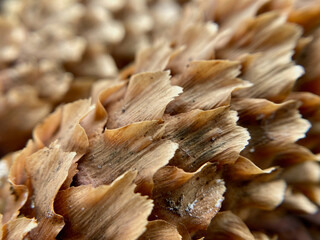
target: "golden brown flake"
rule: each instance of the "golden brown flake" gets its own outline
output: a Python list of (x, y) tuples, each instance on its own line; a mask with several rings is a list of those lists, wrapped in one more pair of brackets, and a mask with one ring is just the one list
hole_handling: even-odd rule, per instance
[[(212, 164), (208, 164), (194, 174), (189, 174), (170, 166), (160, 169), (156, 174), (154, 178), (155, 183), (155, 187), (153, 191), (154, 206), (153, 215), (154, 217), (163, 219), (177, 226), (184, 225), (190, 233), (200, 230), (206, 229), (210, 222), (211, 218), (215, 216), (219, 210), (224, 199), (223, 195), (226, 189), (223, 181), (220, 177), (215, 166)], [(178, 184), (177, 178), (180, 180)]]
[(122, 127), (131, 123), (149, 120), (157, 120), (162, 118), (167, 104), (182, 92), (181, 88), (177, 86), (172, 86), (170, 83), (170, 79), (169, 72), (158, 72), (150, 73), (141, 73), (133, 76), (130, 80), (126, 92), (122, 101), (115, 105), (115, 107), (108, 111), (109, 117), (107, 127), (112, 128)]
[(12, 220), (2, 226), (2, 239), (5, 240), (22, 240), (26, 238), (24, 238), (33, 228), (37, 227), (37, 223), (35, 219), (31, 219), (23, 217)]
[(102, 134), (93, 139), (88, 153), (80, 160), (78, 168), (77, 180), (78, 184), (92, 184), (96, 186), (103, 184), (110, 184), (118, 177), (129, 170), (137, 170), (138, 174), (135, 181), (140, 191), (147, 193), (152, 190), (153, 183), (152, 179), (153, 175), (158, 169), (167, 164), (174, 154), (178, 146), (171, 141), (162, 139), (163, 131), (160, 124), (156, 121), (146, 121), (144, 122), (134, 123), (122, 128), (110, 130), (108, 129)]
[(147, 226), (147, 230), (137, 239), (140, 240), (147, 240), (151, 239), (158, 240), (181, 240), (182, 238), (177, 229), (174, 225), (168, 223), (168, 222), (161, 220), (153, 220), (155, 221), (150, 221)]
[(55, 210), (66, 218), (66, 224), (62, 232), (63, 238), (68, 239), (135, 239), (145, 231), (148, 222), (147, 217), (150, 213), (152, 209), (152, 201), (134, 192), (135, 185), (133, 182), (136, 176), (134, 172), (128, 172), (117, 179), (110, 185), (104, 185), (94, 188), (90, 185), (86, 185), (77, 187), (73, 187), (59, 192), (55, 205)]
[(238, 157), (240, 152), (247, 144), (249, 137), (246, 130), (236, 125), (237, 117), (235, 111), (229, 111), (229, 107), (221, 107), (215, 109), (206, 111), (196, 110), (186, 113), (184, 113), (170, 117), (168, 116), (164, 124), (165, 130), (165, 137), (179, 144), (179, 148), (174, 157), (170, 162), (171, 165), (177, 166), (187, 171), (195, 171), (207, 162), (216, 162), (220, 164), (229, 163), (233, 163)]
[(243, 221), (236, 215), (234, 214), (230, 211), (222, 211), (217, 214), (210, 224), (207, 230), (206, 239), (210, 240), (211, 239), (224, 240), (228, 239), (245, 240), (255, 240), (255, 238), (250, 231)]
[(32, 190), (31, 200), (31, 204), (30, 208), (34, 211), (35, 216), (38, 222), (38, 226), (32, 230), (31, 235), (34, 239), (40, 239), (44, 238), (49, 239), (54, 239), (63, 227), (64, 225), (64, 221), (62, 216), (55, 213), (53, 206), (55, 197), (63, 183), (67, 178), (69, 169), (76, 154), (77, 153), (64, 152), (57, 143), (53, 143), (49, 148), (43, 148), (29, 157), (26, 162), (26, 166), (27, 172), (30, 177)]

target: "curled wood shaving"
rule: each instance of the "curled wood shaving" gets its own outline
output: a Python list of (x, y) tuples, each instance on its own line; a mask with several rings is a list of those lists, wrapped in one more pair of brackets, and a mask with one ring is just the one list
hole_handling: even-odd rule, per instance
[(30, 208), (35, 211), (35, 216), (38, 222), (38, 226), (32, 230), (31, 234), (32, 238), (39, 238), (54, 239), (63, 227), (64, 225), (64, 221), (62, 216), (55, 213), (53, 206), (55, 197), (63, 183), (66, 179), (76, 153), (64, 152), (59, 144), (54, 143), (48, 148), (43, 148), (27, 158), (26, 167), (30, 179), (33, 192), (31, 199), (32, 199)]
[(54, 112), (49, 115), (33, 129), (33, 138), (36, 145), (40, 148), (42, 148), (46, 146), (49, 146), (55, 133), (57, 132), (61, 123), (62, 115), (62, 108), (57, 108)]
[(131, 123), (148, 120), (162, 119), (167, 104), (182, 92), (181, 88), (177, 86), (171, 86), (169, 72), (155, 72), (153, 73), (143, 73), (135, 75), (130, 79), (128, 87), (123, 100), (120, 105), (118, 105), (109, 112), (109, 117), (107, 127), (110, 128), (122, 127)]
[(125, 89), (127, 81), (118, 81), (101, 81), (97, 83), (93, 86), (92, 95), (92, 102), (97, 103), (89, 108), (92, 108), (88, 114), (87, 114), (81, 119), (80, 124), (84, 129), (90, 142), (94, 137), (102, 133), (104, 129), (108, 119), (108, 114), (104, 106), (115, 102), (121, 98)]
[[(237, 30), (243, 24), (249, 19), (253, 18), (257, 13), (258, 9), (267, 1), (263, 0), (247, 0), (239, 2), (235, 0), (226, 0), (228, 1), (220, 0), (213, 0), (205, 1), (207, 0), (202, 0), (198, 6), (203, 10), (207, 20), (211, 20), (219, 23), (219, 31), (228, 30), (233, 32)], [(232, 6), (232, 8), (229, 7)]]
[(110, 185), (104, 185), (94, 188), (90, 185), (75, 187), (60, 191), (55, 202), (55, 208), (59, 214), (63, 215), (66, 220), (66, 224), (61, 234), (66, 239), (136, 239), (146, 230), (147, 222), (147, 218), (152, 209), (152, 201), (134, 192), (135, 185), (133, 182), (136, 176), (135, 172), (128, 172), (121, 176)]
[[(243, 184), (239, 183), (235, 186), (226, 186), (230, 190), (226, 192), (226, 199), (225, 204), (228, 209), (240, 209), (244, 207), (257, 208), (265, 210), (270, 210), (274, 209), (281, 204), (283, 200), (285, 195), (285, 191), (287, 186), (284, 180), (275, 180), (271, 181), (264, 182), (256, 181), (251, 181), (253, 182)], [(265, 195), (265, 191), (269, 193), (268, 195)]]
[(38, 147), (34, 144), (32, 140), (29, 140), (26, 147), (22, 150), (12, 156), (12, 161), (9, 173), (8, 174), (8, 182), (3, 187), (5, 191), (7, 185), (9, 187), (10, 182), (10, 190), (7, 191), (8, 196), (2, 198), (6, 200), (5, 208), (3, 210), (3, 217), (2, 222), (5, 223), (15, 218), (19, 215), (21, 209), (26, 203), (28, 199), (29, 194), (28, 183), (29, 183), (27, 173), (25, 168), (26, 164), (26, 160), (29, 156), (37, 151)]
[(183, 112), (187, 112), (196, 109), (208, 110), (214, 108), (225, 105), (228, 105), (230, 101), (231, 93), (234, 89), (248, 87), (249, 84), (241, 80), (236, 78), (239, 73), (240, 64), (237, 62), (218, 60), (214, 60), (210, 61), (194, 61), (190, 63), (182, 74), (173, 78), (171, 83), (183, 87), (183, 93), (168, 105), (166, 112), (171, 114), (175, 114)]
[(171, 117), (168, 116), (164, 124), (165, 130), (165, 137), (179, 144), (179, 149), (170, 163), (183, 169), (186, 171), (195, 171), (207, 162), (228, 163), (233, 163), (238, 157), (240, 152), (247, 143), (249, 137), (246, 130), (236, 125), (237, 117), (235, 111), (229, 111), (229, 107), (221, 107), (215, 109), (206, 111), (196, 110)]
[(49, 115), (44, 121), (37, 125), (33, 132), (33, 136), (35, 144), (40, 148), (42, 148), (45, 146), (49, 146), (53, 142), (57, 140), (63, 144), (62, 146), (65, 151), (74, 151), (81, 155), (85, 153), (86, 149), (89, 145), (87, 136), (84, 130), (80, 124), (80, 120), (90, 111), (90, 99), (80, 100), (73, 103), (67, 104), (63, 106), (56, 109), (56, 111)]
[(37, 223), (35, 219), (31, 219), (23, 217), (19, 217), (21, 218), (14, 219), (2, 226), (2, 235), (3, 235), (1, 239), (6, 240), (21, 240), (25, 239), (25, 236), (33, 229), (37, 227)]
[(167, 65), (172, 54), (173, 54), (173, 50), (170, 48), (169, 43), (163, 40), (160, 40), (151, 46), (142, 50), (138, 52), (135, 62), (135, 73), (144, 72), (150, 72), (163, 71)]
[[(216, 171), (216, 167), (212, 164), (206, 164), (199, 172), (189, 175), (180, 171), (173, 167), (167, 167), (163, 168), (157, 172), (154, 178), (155, 183), (155, 187), (153, 191), (153, 197), (155, 205), (153, 212), (153, 216), (163, 219), (177, 226), (181, 224), (185, 226), (190, 232), (206, 229), (210, 222), (211, 218), (215, 216), (219, 210), (224, 199), (223, 195), (226, 189), (223, 180), (219, 178), (219, 175)], [(178, 185), (174, 180), (178, 178), (182, 180)]]
[(76, 157), (74, 158), (73, 163), (69, 170), (69, 174), (64, 184), (64, 188), (70, 186), (72, 179), (77, 172), (77, 162), (84, 154), (89, 146), (89, 143), (87, 135), (84, 129), (80, 124), (81, 119), (90, 111), (90, 98), (85, 100), (79, 100), (75, 102), (67, 104), (62, 107), (57, 109), (56, 112), (52, 113), (42, 124), (38, 125), (34, 132), (34, 136), (39, 145), (42, 146), (45, 142), (47, 146), (52, 142), (57, 140), (61, 145), (62, 151), (73, 151), (77, 153)]
[(2, 185), (1, 197), (4, 201), (4, 205), (2, 210), (3, 214), (2, 223), (6, 223), (12, 221), (16, 219), (20, 212), (20, 210), (26, 202), (28, 198), (28, 190), (26, 186), (24, 185), (20, 185), (10, 184), (8, 183), (3, 186)]
[(184, 26), (181, 31), (180, 34), (174, 33), (172, 41), (176, 47), (184, 47), (184, 49), (170, 60), (168, 66), (172, 71), (174, 73), (182, 73), (187, 67), (189, 63), (195, 60), (207, 60), (214, 56), (214, 48), (216, 43), (219, 39), (217, 36), (217, 25), (208, 21), (207, 23), (194, 23), (188, 27)]
[(274, 102), (280, 102), (286, 99), (292, 88), (295, 82), (304, 72), (303, 68), (294, 64), (291, 60), (292, 52), (276, 55), (272, 53), (272, 57), (265, 54), (257, 54), (246, 57), (243, 61), (243, 69), (241, 77), (246, 80), (250, 81), (254, 85), (248, 88), (241, 89), (233, 94), (237, 97), (244, 98), (264, 98), (270, 100)]
[(89, 112), (90, 108), (90, 99), (84, 100), (79, 100), (73, 103), (67, 104), (62, 107), (61, 117), (61, 121), (59, 129), (55, 135), (53, 136), (52, 141), (58, 139), (59, 142), (64, 151), (72, 151), (82, 155), (85, 153), (89, 145), (86, 133), (79, 123), (82, 117)]
[(205, 239), (209, 239), (208, 240), (212, 239), (223, 240), (228, 239), (233, 240), (231, 239), (242, 240), (255, 240), (255, 238), (250, 231), (246, 225), (238, 216), (234, 214), (230, 211), (221, 211), (223, 212), (219, 212), (211, 222), (207, 230), (206, 237)]
[(285, 17), (276, 12), (267, 12), (252, 19), (238, 29), (228, 44), (217, 52), (217, 56), (220, 58), (225, 59), (235, 60), (247, 55), (260, 52), (275, 53), (291, 51), (294, 47), (298, 38), (301, 36), (301, 29), (297, 25), (285, 22)]
[(152, 179), (153, 175), (158, 169), (167, 164), (174, 154), (178, 145), (168, 140), (161, 139), (161, 135), (160, 126), (157, 121), (144, 121), (146, 122), (135, 123), (119, 129), (107, 130), (102, 134), (93, 140), (88, 153), (80, 160), (78, 168), (77, 181), (80, 184), (92, 184), (96, 186), (103, 184), (109, 184), (122, 174), (129, 170), (137, 170), (138, 174), (135, 181), (141, 191), (148, 193), (152, 190)]
[[(251, 136), (251, 139), (245, 153), (246, 156), (254, 157), (259, 155), (260, 157), (252, 160), (259, 166), (269, 167), (270, 163), (270, 158), (268, 161), (268, 155), (274, 156), (277, 152), (281, 152), (287, 144), (292, 143), (305, 136), (305, 132), (310, 128), (310, 123), (303, 119), (301, 117), (297, 109), (299, 105), (296, 101), (289, 101), (279, 104), (275, 104), (269, 101), (262, 99), (241, 99), (233, 102), (232, 107), (238, 111), (240, 118), (240, 125), (247, 128)], [(263, 156), (264, 160), (263, 162), (261, 157)], [(262, 156), (261, 153), (265, 153)]]
[(232, 179), (234, 181), (238, 181), (251, 180), (258, 176), (268, 174), (270, 174), (276, 171), (277, 169), (276, 167), (272, 167), (267, 169), (261, 169), (248, 159), (244, 157), (240, 156), (235, 163), (231, 165), (227, 165), (226, 170), (226, 175)]

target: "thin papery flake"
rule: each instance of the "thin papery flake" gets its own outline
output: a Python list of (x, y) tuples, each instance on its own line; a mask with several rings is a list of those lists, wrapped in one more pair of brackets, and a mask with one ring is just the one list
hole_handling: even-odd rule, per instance
[(166, 112), (171, 114), (175, 114), (183, 112), (187, 112), (196, 109), (208, 110), (210, 109), (229, 104), (232, 91), (238, 88), (244, 88), (251, 85), (247, 82), (236, 78), (239, 74), (239, 70), (240, 66), (238, 62), (233, 61), (214, 60), (210, 61), (194, 61), (189, 64), (184, 72), (180, 75), (176, 76), (172, 79), (172, 84), (183, 87), (183, 93), (170, 103), (167, 107)]
[(233, 37), (227, 45), (217, 51), (217, 55), (219, 58), (235, 60), (247, 55), (260, 52), (272, 53), (291, 51), (294, 47), (297, 40), (301, 34), (301, 29), (297, 25), (285, 22), (285, 16), (275, 12), (270, 12), (259, 15), (259, 16), (248, 21), (236, 31)]
[(26, 165), (27, 172), (30, 178), (32, 191), (30, 207), (32, 211), (33, 211), (38, 222), (38, 225), (31, 233), (32, 238), (39, 238), (54, 239), (63, 227), (64, 223), (63, 217), (55, 213), (53, 206), (55, 197), (63, 183), (66, 179), (76, 153), (72, 152), (63, 152), (60, 145), (56, 143), (51, 144), (49, 148), (43, 148), (27, 158)]
[[(268, 158), (272, 158), (278, 152), (288, 151), (289, 150), (283, 147), (295, 142), (300, 138), (304, 137), (306, 132), (310, 126), (309, 122), (302, 118), (298, 111), (299, 102), (293, 101), (289, 101), (279, 104), (274, 103), (263, 99), (251, 99), (247, 99), (235, 100), (232, 104), (232, 108), (238, 111), (240, 119), (239, 122), (240, 125), (247, 128), (251, 137), (249, 144), (244, 152), (245, 157), (246, 156), (254, 157), (254, 162), (260, 166), (269, 167), (270, 161)], [(265, 161), (261, 161), (263, 157)], [(263, 155), (259, 154), (263, 152)]]
[(90, 185), (69, 188), (59, 193), (55, 202), (55, 208), (58, 213), (64, 216), (66, 220), (66, 224), (61, 234), (66, 239), (137, 239), (146, 229), (148, 223), (147, 218), (152, 209), (152, 201), (134, 192), (135, 185), (133, 182), (136, 176), (135, 172), (128, 172), (117, 179), (110, 185), (104, 185), (94, 188)]
[(167, 104), (182, 92), (181, 88), (177, 86), (172, 86), (170, 83), (170, 77), (169, 72), (155, 72), (153, 73), (143, 73), (135, 75), (131, 78), (123, 100), (113, 108), (108, 110), (109, 116), (107, 127), (110, 128), (115, 128), (127, 125), (131, 123), (148, 120), (162, 119)]
[(222, 203), (224, 199), (223, 195), (226, 189), (224, 182), (220, 177), (215, 166), (212, 164), (208, 164), (196, 173), (187, 173), (174, 167), (168, 166), (158, 171), (154, 177), (155, 185), (153, 192), (153, 197), (155, 204), (153, 212), (154, 217), (163, 219), (177, 226), (182, 225), (187, 228), (189, 232), (194, 232), (198, 230), (206, 229), (209, 224), (212, 217), (214, 217), (221, 207)]
[(84, 154), (89, 146), (89, 142), (88, 137), (84, 128), (80, 124), (82, 118), (88, 114), (91, 109), (90, 105), (91, 101), (89, 98), (84, 100), (79, 100), (75, 102), (67, 104), (58, 109), (53, 113), (46, 118), (43, 122), (36, 127), (34, 133), (34, 137), (35, 141), (39, 147), (48, 146), (54, 141), (58, 141), (63, 151), (72, 151), (77, 153), (69, 170), (68, 176), (64, 184), (64, 188), (70, 186), (72, 179), (77, 172), (77, 162)]
[(90, 107), (91, 101), (91, 99), (79, 100), (75, 102), (64, 105), (58, 108), (41, 123), (37, 125), (33, 133), (35, 141), (39, 146), (39, 147), (48, 146), (57, 139), (61, 143), (61, 147), (66, 151), (75, 151), (80, 155), (85, 153), (86, 149), (89, 145), (87, 136), (84, 130), (80, 124), (80, 120), (92, 109)]
[(119, 176), (130, 169), (138, 171), (136, 183), (142, 192), (149, 193), (152, 189), (152, 176), (158, 169), (167, 164), (174, 154), (177, 148), (177, 144), (169, 140), (161, 139), (163, 132), (160, 124), (156, 121), (146, 121), (144, 122), (134, 123), (122, 128), (109, 130), (107, 128), (104, 133), (98, 136), (92, 142), (92, 146), (89, 147), (89, 152), (80, 160), (78, 168), (77, 181), (80, 184), (92, 184), (96, 186), (103, 184), (109, 184)]
[(175, 165), (187, 171), (195, 171), (207, 162), (216, 162), (220, 164), (225, 163), (233, 163), (238, 157), (240, 152), (247, 144), (249, 136), (246, 130), (236, 125), (237, 117), (235, 111), (230, 111), (228, 107), (222, 107), (206, 111), (197, 110), (173, 116), (168, 116), (164, 124), (165, 131), (164, 136), (174, 142), (179, 143), (179, 148), (174, 157), (170, 162), (171, 165)]
[(292, 51), (282, 53), (269, 55), (265, 54), (257, 54), (246, 57), (242, 59), (243, 69), (241, 76), (242, 78), (251, 82), (253, 86), (238, 91), (234, 93), (234, 97), (245, 98), (264, 98), (276, 102), (281, 102), (289, 95), (296, 81), (304, 72), (303, 68), (294, 64), (291, 59)]
[[(264, 181), (253, 181), (249, 183), (234, 183), (234, 185), (227, 185), (229, 190), (226, 194), (225, 206), (229, 209), (239, 209), (248, 207), (249, 208), (256, 208), (266, 210), (272, 210), (281, 204), (285, 196), (285, 191), (287, 186), (284, 180), (275, 180), (263, 182)], [(265, 195), (266, 191), (270, 194)]]
[(135, 73), (146, 72), (150, 72), (161, 71), (165, 70), (166, 65), (167, 65), (170, 58), (173, 53), (173, 51), (170, 47), (169, 43), (163, 40), (160, 40), (150, 47), (144, 49), (139, 51), (136, 58), (136, 62), (134, 67)]
[(1, 239), (6, 240), (21, 240), (25, 239), (25, 237), (30, 231), (36, 227), (37, 227), (37, 223), (35, 219), (31, 219), (23, 217), (22, 217), (15, 219), (5, 224), (2, 228), (3, 235)]
[[(217, 35), (217, 24), (210, 22), (205, 23), (201, 22), (191, 22), (192, 24), (187, 25), (183, 25), (183, 22), (181, 22), (182, 27), (178, 29), (173, 29), (172, 42), (177, 47), (182, 47), (183, 49), (172, 58), (169, 62), (168, 67), (175, 73), (181, 73), (186, 70), (189, 63), (195, 60), (206, 60), (211, 59), (214, 55), (214, 49), (216, 42), (220, 39)], [(177, 34), (176, 30), (177, 31), (181, 34)], [(187, 20), (190, 21), (190, 19)]]
[[(267, 0), (246, 0), (239, 2), (236, 0), (203, 0), (199, 2), (199, 6), (203, 11), (207, 20), (212, 20), (219, 23), (220, 27), (219, 28), (220, 31), (227, 30), (235, 31), (243, 24), (249, 19), (253, 18), (257, 13), (259, 9)], [(234, 6), (231, 9), (230, 6)]]
[(275, 167), (271, 167), (267, 169), (261, 169), (248, 159), (244, 157), (240, 156), (234, 164), (226, 166), (226, 175), (235, 181), (244, 180), (250, 180), (262, 175), (269, 174), (276, 171), (278, 169)]
[(226, 239), (235, 240), (255, 240), (255, 238), (250, 231), (244, 222), (236, 215), (230, 211), (222, 211), (217, 214), (213, 219), (208, 227), (205, 239), (211, 240), (228, 240)]

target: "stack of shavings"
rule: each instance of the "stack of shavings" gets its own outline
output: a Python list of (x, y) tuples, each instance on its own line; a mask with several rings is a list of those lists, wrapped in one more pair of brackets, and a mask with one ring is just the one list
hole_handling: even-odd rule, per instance
[(178, 19), (182, 7), (175, 1), (156, 1), (150, 2), (146, 0), (26, 0), (1, 0), (0, 5), (0, 146), (0, 156), (24, 147), (37, 123), (50, 113), (57, 106), (63, 102), (69, 102), (90, 96), (90, 90), (94, 81), (100, 79), (113, 79), (117, 77), (119, 70), (117, 65), (122, 66), (133, 60), (138, 49), (148, 46), (157, 35)]
[[(320, 2), (292, 0), (240, 0), (154, 1), (79, 1), (73, 0), (63, 1), (9, 0), (2, 3), (0, 50), (0, 149), (5, 155), (0, 163), (1, 186), (0, 191), (0, 207), (2, 219), (1, 238), (17, 240), (27, 239), (38, 240), (46, 239), (201, 240), (231, 239), (242, 240), (311, 240), (320, 238), (320, 41)], [(21, 151), (7, 153), (24, 143), (26, 134), (32, 128), (32, 137)], [(174, 20), (160, 19), (164, 8)], [(120, 65), (130, 63), (124, 68), (118, 69)], [(49, 111), (56, 106), (55, 110), (48, 115)]]

